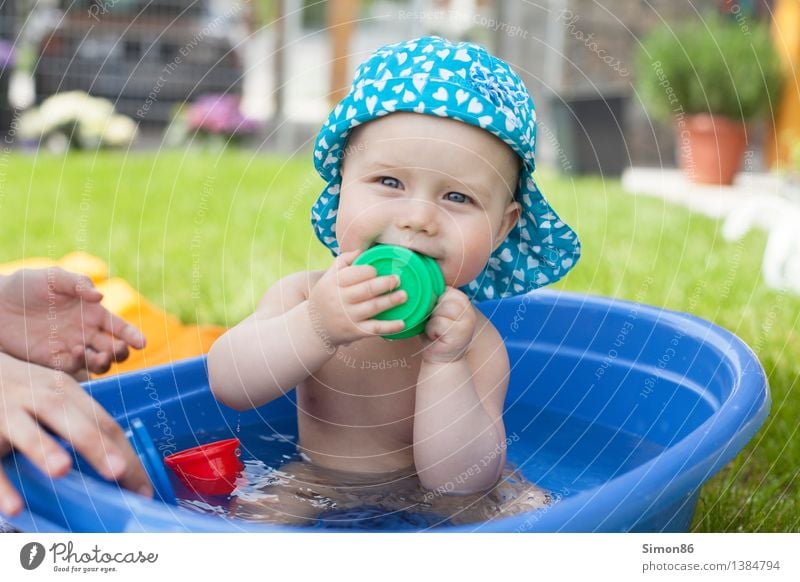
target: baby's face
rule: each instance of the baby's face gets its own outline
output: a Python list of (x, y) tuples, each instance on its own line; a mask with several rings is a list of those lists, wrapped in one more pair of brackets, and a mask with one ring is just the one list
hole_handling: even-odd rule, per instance
[(500, 245), (519, 217), (519, 204), (512, 200), (518, 177), (518, 158), (508, 146), (485, 130), (454, 120), (413, 113), (395, 113), (369, 122), (351, 134), (342, 166), (342, 187), (336, 225), (336, 235), (342, 252), (367, 248), (377, 243), (399, 245), (433, 257), (441, 268), (447, 285), (461, 287), (476, 278), (485, 267), (493, 251)]

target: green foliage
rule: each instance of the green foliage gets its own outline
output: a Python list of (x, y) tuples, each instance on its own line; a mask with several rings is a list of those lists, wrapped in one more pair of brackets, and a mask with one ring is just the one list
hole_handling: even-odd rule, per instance
[(664, 24), (650, 33), (645, 39), (637, 61), (637, 85), (644, 103), (653, 116), (665, 122), (670, 122), (676, 113), (696, 114), (701, 113), (717, 114), (747, 121), (770, 115), (776, 106), (782, 78), (780, 63), (766, 24), (748, 18), (742, 20), (711, 14), (701, 19), (677, 24)]
[(316, 239), (310, 226), (310, 207), (324, 185), (312, 166), (310, 153), (288, 160), (228, 148), (216, 151), (178, 150), (157, 153), (73, 152), (66, 156), (12, 154), (7, 160), (6, 172), (0, 178), (0, 263), (24, 257), (60, 257), (76, 249), (95, 255), (107, 262), (113, 276), (124, 277), (154, 303), (186, 321), (232, 325), (254, 310), (257, 302), (269, 286), (282, 277), (302, 269), (323, 268), (331, 255)]

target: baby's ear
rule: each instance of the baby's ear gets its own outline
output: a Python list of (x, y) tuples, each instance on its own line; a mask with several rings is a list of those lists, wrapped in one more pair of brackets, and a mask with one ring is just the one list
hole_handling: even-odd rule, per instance
[(501, 225), (493, 250), (496, 250), (502, 243), (517, 223), (521, 215), (521, 207), (520, 203), (512, 199), (505, 209)]

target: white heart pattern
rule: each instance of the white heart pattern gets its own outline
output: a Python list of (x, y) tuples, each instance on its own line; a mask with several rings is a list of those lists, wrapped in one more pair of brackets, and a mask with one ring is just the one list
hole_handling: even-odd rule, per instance
[(483, 106), (477, 98), (473, 97), (470, 101), (467, 109), (468, 113), (475, 114), (480, 114), (483, 110)]
[(373, 96), (367, 97), (366, 102), (367, 109), (371, 115), (373, 113), (378, 100), (378, 97), (375, 95), (371, 95)]
[(427, 82), (427, 77), (423, 75), (416, 75), (412, 77), (412, 82), (417, 92), (422, 93), (423, 90)]
[(449, 97), (448, 93), (443, 87), (439, 87), (437, 91), (434, 93), (432, 97), (437, 100), (442, 101), (447, 101)]
[(472, 61), (468, 53), (465, 49), (460, 49), (456, 52), (455, 57), (454, 57), (456, 61), (468, 62)]

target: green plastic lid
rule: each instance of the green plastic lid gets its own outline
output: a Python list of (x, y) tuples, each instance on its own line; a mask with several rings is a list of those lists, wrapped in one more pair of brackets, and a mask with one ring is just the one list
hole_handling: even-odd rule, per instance
[(402, 339), (418, 335), (423, 332), (428, 319), (445, 289), (444, 277), (434, 259), (406, 248), (392, 245), (377, 245), (365, 251), (353, 262), (357, 265), (371, 265), (377, 270), (377, 276), (397, 275), (400, 280), (400, 286), (392, 291), (402, 290), (406, 291), (407, 301), (375, 316), (375, 319), (386, 320), (403, 320), (406, 326), (401, 332), (381, 336), (387, 339)]

